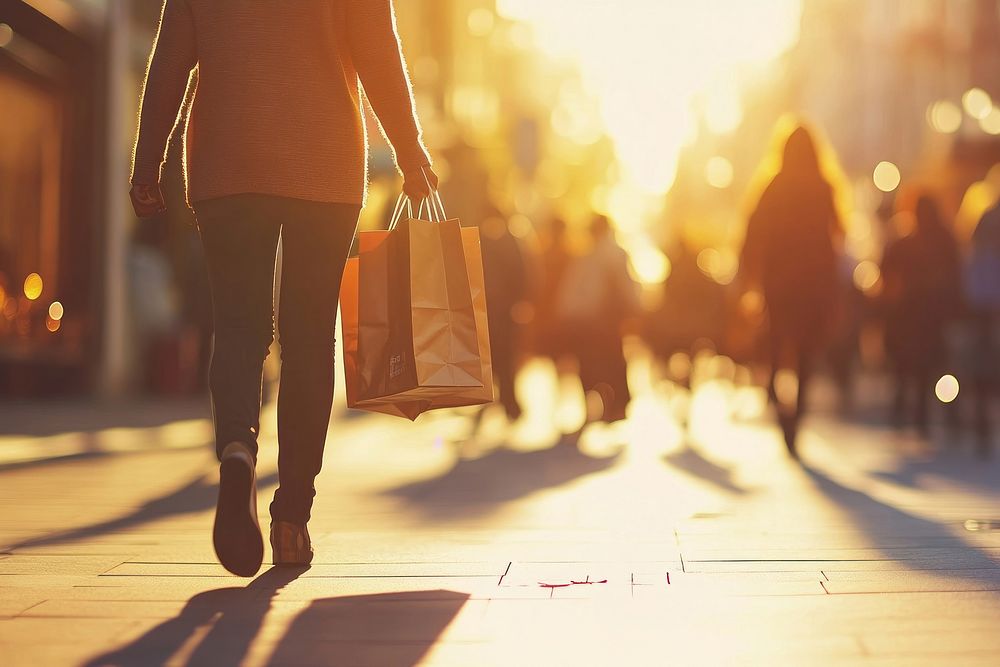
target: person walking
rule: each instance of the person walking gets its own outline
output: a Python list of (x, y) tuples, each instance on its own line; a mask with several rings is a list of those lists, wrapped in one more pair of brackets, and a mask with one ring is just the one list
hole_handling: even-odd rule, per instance
[(618, 243), (608, 217), (597, 214), (590, 225), (591, 246), (588, 251), (571, 262), (561, 284), (555, 309), (556, 319), (564, 323), (570, 350), (578, 361), (581, 384), (587, 398), (600, 398), (598, 410), (588, 402), (588, 419), (609, 423), (624, 420), (631, 397), (627, 380), (627, 365), (623, 348), (623, 326), (628, 319), (636, 316), (640, 310), (639, 287), (630, 275), (628, 254)]
[(1000, 371), (996, 346), (997, 321), (1000, 316), (1000, 201), (985, 212), (977, 224), (971, 239), (970, 254), (965, 269), (965, 297), (971, 312), (975, 334), (973, 348), (977, 362), (973, 371), (975, 395), (975, 423), (979, 454), (985, 458), (991, 453), (992, 432), (989, 415), (990, 398), (996, 393)]
[(257, 461), (262, 366), (274, 333), (272, 299), (276, 249), (280, 237), (283, 251), (278, 329), (282, 363), (278, 404), (279, 484), (270, 507), (273, 562), (278, 565), (309, 563), (314, 555), (307, 527), (315, 494), (314, 479), (320, 471), (333, 398), (334, 331), (340, 282), (364, 200), (367, 177), (367, 144), (362, 109), (362, 87), (392, 147), (409, 198), (424, 199), (438, 186), (415, 113), (410, 84), (397, 33), (392, 0), (337, 0), (303, 3), (246, 2), (242, 0), (165, 0), (143, 90), (130, 193), (137, 216), (146, 217), (166, 210), (159, 183), (162, 161), (193, 70), (197, 68), (196, 89), (186, 125), (186, 194), (196, 216), (206, 258), (213, 300), (215, 346), (209, 377), (221, 481), (212, 541), (221, 564), (236, 575), (253, 576), (263, 563), (263, 543), (256, 512), (255, 467)]
[(887, 355), (892, 361), (896, 384), (894, 417), (897, 424), (903, 423), (907, 404), (907, 394), (912, 391), (915, 395), (914, 417), (919, 432), (926, 435), (928, 428), (928, 404), (934, 390), (935, 373), (942, 370), (947, 358), (946, 329), (960, 312), (961, 296), (961, 260), (957, 242), (944, 221), (936, 202), (929, 195), (921, 195), (917, 202), (915, 212), (915, 227), (911, 232), (889, 244), (884, 251), (881, 268), (882, 289), (881, 297), (885, 318), (884, 342)]
[(522, 409), (516, 394), (516, 378), (524, 352), (524, 336), (523, 315), (518, 314), (529, 301), (531, 288), (525, 252), (518, 239), (511, 231), (507, 216), (494, 205), (490, 205), (486, 216), (479, 225), (480, 232), (487, 308), (489, 315), (489, 330), (492, 364), (499, 393), (498, 399), (511, 423), (522, 416)]
[[(799, 425), (805, 411), (808, 386), (837, 304), (838, 280), (837, 256), (842, 229), (835, 205), (835, 192), (822, 169), (815, 141), (809, 130), (800, 125), (791, 134), (784, 145), (781, 168), (764, 190), (749, 219), (741, 259), (741, 276), (748, 284), (761, 287), (768, 316), (771, 365), (769, 393), (776, 407), (786, 446), (793, 457), (797, 457), (796, 441)], [(776, 386), (776, 376), (780, 368), (791, 368), (799, 381), (794, 405), (782, 404)]]
[(565, 275), (573, 258), (570, 250), (566, 222), (561, 217), (553, 217), (548, 223), (543, 236), (539, 254), (540, 276), (538, 288), (535, 292), (535, 306), (534, 333), (536, 350), (539, 355), (550, 358), (558, 369), (561, 361), (568, 353), (566, 340), (567, 332), (563, 322), (558, 319), (556, 310)]

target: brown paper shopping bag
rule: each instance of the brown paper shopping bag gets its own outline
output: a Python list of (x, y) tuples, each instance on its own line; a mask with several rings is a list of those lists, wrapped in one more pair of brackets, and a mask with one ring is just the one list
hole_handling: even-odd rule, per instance
[(341, 305), (348, 406), (412, 418), (430, 409), (487, 403), (493, 400), (492, 375), (479, 243), (477, 230), (462, 230), (458, 220), (444, 220), (443, 207), (427, 216), (438, 220), (422, 220), (411, 216), (396, 223), (403, 211), (398, 202), (390, 232), (362, 232), (359, 236), (359, 256), (349, 261), (343, 280)]

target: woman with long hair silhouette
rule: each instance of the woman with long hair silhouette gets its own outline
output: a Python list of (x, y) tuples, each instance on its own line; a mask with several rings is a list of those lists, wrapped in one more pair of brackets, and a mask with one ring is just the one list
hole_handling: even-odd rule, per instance
[[(838, 291), (838, 247), (842, 232), (834, 190), (824, 170), (813, 134), (804, 126), (798, 125), (784, 144), (780, 168), (764, 189), (749, 219), (741, 260), (742, 276), (762, 291), (768, 316), (771, 359), (770, 395), (775, 404), (785, 441), (791, 456), (797, 456), (796, 441), (799, 424), (804, 413), (808, 385), (835, 310)], [(781, 368), (793, 369), (798, 379), (797, 397), (792, 405), (784, 404), (775, 385), (776, 376)]]
[(255, 472), (263, 363), (273, 336), (272, 294), (277, 243), (281, 239), (283, 256), (278, 321), (282, 363), (278, 403), (279, 485), (270, 508), (274, 564), (307, 564), (314, 556), (307, 528), (314, 496), (314, 479), (320, 471), (333, 398), (334, 331), (340, 282), (363, 203), (367, 179), (367, 146), (362, 109), (361, 86), (392, 146), (408, 197), (422, 200), (438, 185), (423, 144), (395, 25), (393, 0), (339, 0), (290, 2), (231, 0), (165, 0), (143, 93), (131, 182), (131, 198), (138, 217), (161, 213), (166, 206), (159, 185), (161, 164), (194, 68), (199, 73), (185, 132), (186, 195), (195, 211), (205, 251), (213, 297), (215, 340), (210, 379), (220, 471), (220, 487), (214, 534), (216, 552), (224, 566), (235, 574), (251, 576), (262, 566), (263, 542), (256, 514)]

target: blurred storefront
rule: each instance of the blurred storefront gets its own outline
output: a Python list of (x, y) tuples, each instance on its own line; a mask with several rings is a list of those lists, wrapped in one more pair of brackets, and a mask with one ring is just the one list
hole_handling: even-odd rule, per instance
[(0, 391), (0, 395), (12, 396), (85, 391), (96, 384), (100, 369), (102, 321), (106, 312), (103, 275), (107, 210), (104, 194), (107, 149), (104, 122), (107, 112), (106, 39), (106, 8), (95, 2), (28, 1), (6, 0), (0, 3), (0, 96), (3, 118), (0, 128)]

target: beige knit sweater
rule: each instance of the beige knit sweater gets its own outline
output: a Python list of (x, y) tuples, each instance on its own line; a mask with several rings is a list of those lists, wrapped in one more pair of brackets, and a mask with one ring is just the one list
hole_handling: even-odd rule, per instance
[(132, 183), (158, 183), (168, 139), (175, 125), (193, 67), (198, 66), (198, 86), (186, 130), (186, 171), (188, 199), (192, 202), (239, 193), (261, 193), (325, 202), (362, 203), (366, 185), (367, 143), (361, 108), (360, 82), (395, 153), (397, 163), (404, 171), (430, 163), (415, 115), (409, 81), (396, 32), (392, 0), (166, 0), (146, 76), (133, 161)]

